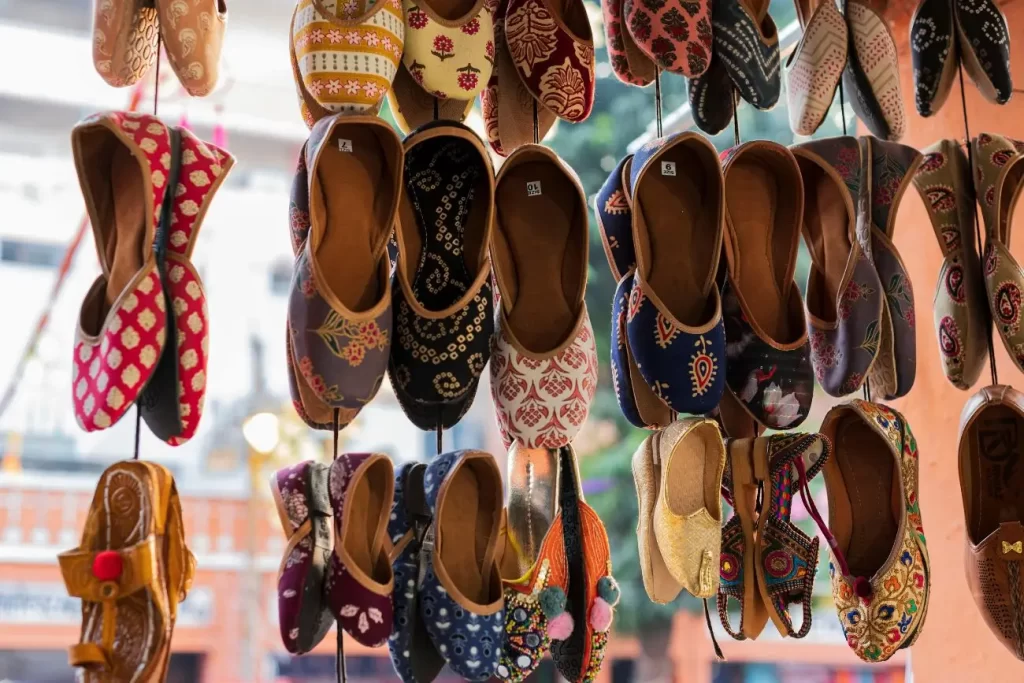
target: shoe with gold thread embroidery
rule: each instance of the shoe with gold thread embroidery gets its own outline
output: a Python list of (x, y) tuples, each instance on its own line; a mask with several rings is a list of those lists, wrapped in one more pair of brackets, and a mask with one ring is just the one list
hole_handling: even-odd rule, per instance
[(919, 465), (917, 443), (904, 417), (890, 408), (858, 399), (831, 409), (824, 419), (821, 433), (833, 443), (833, 456), (822, 468), (829, 500), (828, 528), (832, 534), (830, 571), (834, 601), (848, 645), (862, 661), (877, 662), (889, 660), (898, 650), (912, 646), (923, 629), (930, 597), (930, 563), (922, 525), (918, 478)]

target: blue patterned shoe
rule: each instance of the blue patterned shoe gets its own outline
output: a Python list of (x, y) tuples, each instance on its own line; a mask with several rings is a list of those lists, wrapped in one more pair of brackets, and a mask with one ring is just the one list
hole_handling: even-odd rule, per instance
[(628, 192), (628, 186), (633, 154), (624, 157), (616, 166), (595, 197), (594, 203), (595, 213), (604, 248), (614, 279), (618, 281), (636, 267), (636, 257), (633, 245), (632, 230), (632, 214)]
[(484, 681), (496, 674), (504, 640), (505, 611), (498, 557), (503, 498), (502, 478), (492, 455), (480, 451), (462, 450), (440, 455), (428, 465), (423, 480), (427, 507), (434, 516), (424, 535), (417, 603), (418, 611), (431, 640), (452, 671), (470, 681)]
[(643, 146), (634, 156), (630, 183), (633, 194), (633, 236), (637, 265), (628, 306), (626, 327), (629, 347), (643, 380), (673, 411), (703, 415), (718, 406), (725, 388), (725, 336), (720, 297), (715, 281), (721, 251), (724, 218), (723, 177), (716, 150), (705, 138), (695, 133), (684, 133), (655, 140)]

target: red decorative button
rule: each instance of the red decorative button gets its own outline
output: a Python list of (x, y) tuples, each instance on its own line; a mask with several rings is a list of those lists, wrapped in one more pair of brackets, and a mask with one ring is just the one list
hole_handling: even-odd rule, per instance
[(92, 567), (92, 573), (99, 581), (115, 581), (120, 577), (123, 567), (123, 560), (121, 556), (117, 551), (100, 551), (95, 557)]

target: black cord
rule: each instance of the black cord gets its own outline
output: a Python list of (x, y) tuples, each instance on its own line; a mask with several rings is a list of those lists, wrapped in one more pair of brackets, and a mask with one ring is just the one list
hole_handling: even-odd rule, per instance
[[(336, 626), (337, 641), (336, 652), (336, 673), (337, 683), (345, 683), (347, 680), (347, 675), (344, 651), (343, 638), (343, 630), (339, 622)], [(336, 460), (338, 456), (340, 423), (340, 409), (336, 407), (333, 412), (333, 458)]]
[(738, 118), (739, 98), (738, 91), (733, 87), (731, 96), (732, 100), (733, 116), (734, 142), (734, 146), (739, 146), (741, 142), (740, 126)]
[(534, 97), (533, 102), (533, 140), (534, 144), (540, 144), (539, 123), (538, 103)]
[(663, 108), (661, 82), (661, 71), (660, 67), (656, 67), (654, 83), (655, 85), (655, 109), (656, 131), (656, 137), (660, 139), (663, 135)]
[(156, 49), (156, 61), (154, 87), (153, 112), (154, 117), (156, 117), (158, 112), (158, 97), (160, 77), (160, 55), (162, 43), (162, 36), (158, 31), (158, 39)]
[(439, 100), (437, 97), (433, 97), (433, 117), (434, 121), (439, 120)]
[(133, 460), (139, 460), (140, 456), (140, 443), (141, 421), (141, 410), (137, 402), (136, 405), (136, 418), (134, 442), (134, 453)]

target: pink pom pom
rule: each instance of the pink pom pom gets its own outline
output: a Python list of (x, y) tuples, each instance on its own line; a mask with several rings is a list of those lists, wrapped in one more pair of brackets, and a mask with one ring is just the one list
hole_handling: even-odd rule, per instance
[(574, 623), (571, 615), (567, 612), (563, 612), (548, 621), (547, 628), (547, 632), (549, 637), (554, 640), (565, 640), (572, 634), (574, 627)]
[(217, 121), (214, 125), (212, 139), (213, 144), (221, 149), (227, 149), (227, 134), (224, 126), (221, 120), (223, 109), (222, 105), (218, 105), (214, 108), (217, 115)]
[(597, 597), (591, 608), (589, 617), (590, 625), (595, 631), (602, 632), (607, 631), (611, 624), (613, 615), (612, 608), (604, 599)]
[(179, 120), (179, 127), (185, 130), (192, 132), (192, 128), (188, 119), (187, 114), (183, 113), (182, 114)]

